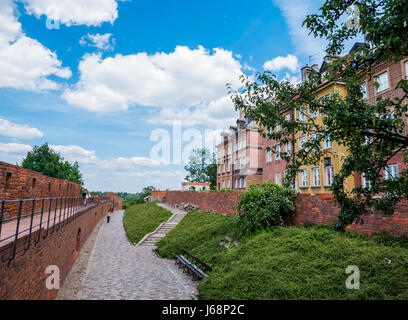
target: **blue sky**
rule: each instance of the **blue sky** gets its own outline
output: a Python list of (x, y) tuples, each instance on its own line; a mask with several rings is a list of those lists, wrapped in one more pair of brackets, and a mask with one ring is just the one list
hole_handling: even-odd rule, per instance
[[(239, 90), (239, 75), (244, 74), (250, 76), (268, 69), (277, 74), (278, 78), (299, 82), (300, 67), (311, 61), (320, 64), (324, 53), (324, 43), (319, 39), (312, 39), (301, 25), (306, 15), (315, 12), (321, 2), (309, 0), (259, 0), (255, 2), (220, 0), (183, 1), (55, 0), (2, 0), (0, 6), (0, 161), (18, 163), (32, 146), (48, 142), (69, 161), (78, 161), (88, 189), (136, 192), (149, 184), (160, 188), (178, 189), (185, 176), (184, 163), (174, 163), (173, 146), (181, 137), (173, 133), (174, 127), (182, 126), (181, 149), (186, 152), (199, 143), (192, 138), (204, 134), (213, 144), (222, 129), (227, 129), (237, 117), (225, 87), (227, 81)], [(158, 141), (153, 141), (155, 136), (166, 137), (166, 131), (170, 140), (171, 163), (163, 162), (155, 152)], [(59, 17), (60, 29), (47, 29), (47, 21)]]

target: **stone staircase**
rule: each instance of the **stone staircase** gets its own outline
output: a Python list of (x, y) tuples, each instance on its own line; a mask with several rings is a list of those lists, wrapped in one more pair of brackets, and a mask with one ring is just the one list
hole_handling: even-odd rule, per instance
[(157, 242), (162, 238), (179, 223), (175, 222), (167, 222), (163, 224), (155, 231), (155, 232), (151, 234), (143, 240), (140, 244), (140, 246), (155, 246), (156, 242)]

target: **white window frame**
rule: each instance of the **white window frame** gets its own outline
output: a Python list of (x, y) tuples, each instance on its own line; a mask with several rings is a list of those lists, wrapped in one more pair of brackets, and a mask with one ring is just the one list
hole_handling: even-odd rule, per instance
[(304, 148), (304, 144), (307, 142), (307, 138), (304, 134), (304, 136), (301, 136), (299, 139), (299, 149), (303, 149)]
[(361, 87), (361, 90), (363, 94), (363, 100), (367, 99), (368, 97), (367, 87), (367, 83), (365, 81)]
[(282, 146), (278, 145), (276, 147), (276, 160), (281, 160), (281, 147)]
[(243, 188), (246, 188), (247, 184), (246, 177), (244, 177), (243, 180)]
[(231, 185), (230, 187), (231, 181), (229, 180), (227, 180), (227, 188), (230, 189)]
[(312, 169), (313, 179), (313, 186), (316, 187), (320, 187), (321, 184), (320, 179), (320, 167), (316, 167)]
[(301, 107), (299, 110), (299, 121), (301, 122), (305, 122), (306, 120), (306, 109), (305, 107)]
[(276, 173), (275, 176), (275, 183), (280, 186), (282, 185), (282, 178), (281, 173)]
[(326, 138), (328, 139), (325, 139), (324, 144), (324, 148), (325, 150), (330, 149), (334, 148), (333, 147), (333, 142), (330, 138)]
[(289, 157), (291, 154), (291, 148), (292, 146), (290, 142), (289, 142), (287, 143), (286, 144), (286, 152)]
[(408, 79), (408, 61), (406, 61), (404, 62), (405, 72), (405, 78)]
[(301, 185), (304, 189), (305, 188), (309, 186), (308, 175), (308, 171), (307, 169), (303, 169), (301, 172)]
[[(377, 80), (377, 84), (378, 82), (379, 86), (377, 90), (377, 93), (380, 93), (384, 91), (389, 89), (389, 80), (388, 71), (386, 71), (378, 75)], [(386, 77), (386, 79), (383, 78), (384, 74)]]
[(367, 180), (367, 179), (364, 172), (363, 174), (362, 172), (362, 185), (364, 188), (371, 187), (371, 182)]
[(399, 174), (398, 169), (398, 164), (390, 164), (392, 165), (388, 165), (385, 169), (385, 177), (388, 181), (388, 179), (398, 178)]
[(334, 167), (332, 166), (328, 166), (325, 168), (326, 180), (326, 185), (328, 186), (332, 186), (333, 182), (334, 172)]

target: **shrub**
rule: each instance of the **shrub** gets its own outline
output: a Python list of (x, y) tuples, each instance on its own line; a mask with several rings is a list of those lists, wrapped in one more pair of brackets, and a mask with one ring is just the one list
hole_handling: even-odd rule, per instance
[(294, 212), (294, 198), (296, 194), (296, 191), (292, 189), (276, 185), (269, 182), (265, 182), (261, 185), (257, 184), (251, 185), (247, 191), (242, 196), (240, 201), (237, 206), (238, 214), (239, 218), (238, 223), (238, 227), (241, 234), (247, 234), (258, 230), (267, 228), (271, 226), (282, 226), (284, 222), (292, 217)]

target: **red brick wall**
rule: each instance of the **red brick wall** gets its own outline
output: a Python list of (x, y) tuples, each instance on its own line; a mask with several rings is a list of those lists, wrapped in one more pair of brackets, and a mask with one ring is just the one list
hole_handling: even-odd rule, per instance
[[(12, 244), (8, 244), (0, 248), (0, 300), (18, 300), (54, 299), (57, 293), (56, 290), (48, 290), (45, 285), (48, 276), (45, 272), (48, 265), (57, 265), (60, 270), (61, 282), (61, 286), (76, 258), (78, 253), (76, 249), (78, 244), (77, 241), (78, 230), (80, 229), (79, 247), (82, 247), (89, 235), (93, 230), (99, 220), (106, 216), (108, 211), (111, 207), (111, 202), (104, 202), (95, 204), (71, 221), (60, 228), (57, 223), (56, 230), (52, 234), (52, 227), (49, 234), (45, 239), (41, 237), (39, 242), (35, 244), (39, 231), (33, 232), (31, 245), (29, 249), (25, 250), (27, 246), (28, 236), (19, 239), (17, 243), (17, 253), (14, 260), (9, 263), (8, 260)], [(43, 228), (41, 235), (46, 234)]]
[(233, 214), (237, 212), (231, 207), (238, 203), (240, 196), (241, 192), (210, 192), (178, 191), (167, 191), (167, 203), (172, 205), (179, 204), (192, 204), (197, 206), (201, 209), (207, 211), (211, 211), (225, 213), (229, 213)]
[[(332, 194), (299, 194), (295, 202), (296, 212), (295, 225), (301, 225), (307, 222), (322, 225), (328, 225), (335, 221), (339, 211), (334, 202)], [(168, 191), (167, 202), (172, 205), (179, 204), (191, 204), (199, 206), (203, 210), (224, 213), (237, 214), (233, 207), (238, 203), (241, 193), (237, 192), (215, 193), (208, 192)], [(348, 228), (354, 231), (370, 235), (374, 233), (387, 230), (397, 235), (408, 234), (408, 200), (404, 200), (397, 205), (394, 215), (390, 216), (385, 216), (381, 214), (374, 214), (364, 217), (365, 225), (353, 225)]]
[[(80, 197), (81, 186), (72, 182), (48, 177), (41, 174), (41, 173), (30, 170), (24, 169), (15, 165), (9, 164), (4, 162), (0, 162), (0, 200), (12, 200), (21, 199), (44, 198), (67, 197)], [(7, 208), (3, 218), (8, 218), (17, 216), (18, 210), (18, 205)], [(24, 213), (27, 213), (27, 210), (31, 210), (27, 202), (27, 207), (23, 207)], [(38, 202), (38, 206), (42, 203)], [(40, 210), (39, 206), (36, 210)], [(45, 204), (47, 207), (48, 203)]]
[[(296, 200), (296, 225), (301, 225), (307, 222), (311, 223), (328, 225), (335, 221), (340, 209), (333, 203), (333, 196), (330, 194), (299, 194)], [(384, 231), (389, 231), (396, 235), (408, 234), (408, 200), (404, 200), (398, 204), (394, 213), (392, 216), (386, 216), (382, 214), (373, 214), (363, 217), (364, 223), (363, 225), (357, 225), (353, 224), (347, 228), (356, 232), (371, 235), (374, 233)]]
[(111, 192), (107, 192), (107, 196), (112, 202), (113, 200), (114, 206), (114, 210), (122, 210), (122, 202), (120, 198), (116, 195), (116, 193)]

